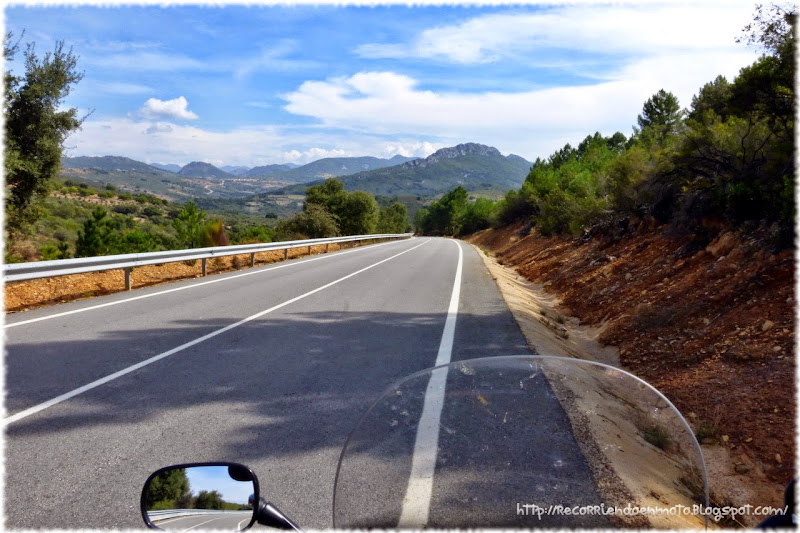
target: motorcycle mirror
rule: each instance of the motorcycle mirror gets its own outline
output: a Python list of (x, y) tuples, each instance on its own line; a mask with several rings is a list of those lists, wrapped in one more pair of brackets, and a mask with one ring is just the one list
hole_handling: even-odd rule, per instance
[(192, 528), (240, 531), (247, 529), (255, 522), (259, 499), (259, 484), (256, 476), (249, 467), (235, 463), (222, 462), (218, 463), (195, 463), (175, 465), (159, 469), (148, 477), (141, 494), (141, 513), (146, 524), (150, 529), (173, 530), (184, 530)]

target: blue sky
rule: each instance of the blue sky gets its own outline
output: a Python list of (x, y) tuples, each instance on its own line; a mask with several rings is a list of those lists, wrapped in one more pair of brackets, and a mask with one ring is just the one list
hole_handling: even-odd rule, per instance
[(220, 493), (224, 501), (232, 503), (246, 504), (250, 495), (254, 493), (255, 487), (253, 481), (242, 482), (232, 479), (228, 472), (228, 466), (213, 467), (209, 466), (187, 468), (186, 471), (190, 486), (190, 490), (196, 497), (201, 490), (210, 492), (215, 490)]
[(490, 6), (228, 6), (8, 7), (5, 11), (6, 29), (35, 42), (40, 54), (52, 49), (56, 39), (63, 39), (75, 52), (85, 76), (66, 100), (66, 106), (93, 111), (81, 130), (67, 139), (68, 155), (123, 155), (147, 162), (186, 164), (197, 159), (219, 165), (256, 165), (287, 162), (304, 163), (327, 156), (426, 156), (439, 148), (463, 142), (479, 142), (532, 160), (595, 131), (629, 134), (645, 99), (662, 88), (673, 91), (685, 107), (700, 86), (720, 73), (730, 78), (759, 55), (757, 50), (733, 42), (755, 12), (753, 2), (612, 3), (581, 2)]

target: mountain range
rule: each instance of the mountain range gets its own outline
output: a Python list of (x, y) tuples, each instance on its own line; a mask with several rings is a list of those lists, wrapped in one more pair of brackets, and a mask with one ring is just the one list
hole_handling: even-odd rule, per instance
[(225, 200), (242, 205), (263, 204), (301, 199), (307, 186), (331, 177), (338, 177), (348, 190), (362, 190), (378, 196), (433, 198), (445, 193), (460, 185), (475, 194), (495, 197), (521, 185), (529, 171), (531, 163), (516, 155), (503, 156), (496, 148), (474, 143), (466, 143), (443, 149), (421, 160), (397, 155), (390, 159), (371, 157), (325, 158), (294, 168), (288, 164), (253, 167), (227, 167), (227, 171), (205, 162), (192, 162), (182, 167), (168, 164), (149, 164), (119, 156), (62, 158), (62, 175), (102, 185), (112, 184), (123, 190), (152, 193), (182, 202), (192, 198), (202, 198), (204, 203)]
[[(366, 171), (340, 177), (347, 190), (363, 190), (374, 195), (435, 197), (450, 191), (460, 185), (469, 191), (492, 196), (496, 196), (513, 188), (519, 188), (530, 170), (531, 163), (516, 155), (504, 156), (495, 148), (475, 143), (467, 143), (441, 149), (426, 158), (408, 161), (399, 165)], [(275, 194), (299, 194), (307, 186), (321, 181), (276, 190)]]

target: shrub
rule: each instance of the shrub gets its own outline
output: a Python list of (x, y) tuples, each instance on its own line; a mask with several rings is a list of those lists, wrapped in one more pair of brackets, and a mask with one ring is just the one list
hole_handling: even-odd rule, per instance
[(138, 214), (139, 210), (138, 206), (129, 204), (120, 204), (112, 207), (113, 212), (122, 214), (127, 215), (133, 215)]
[(288, 219), (281, 220), (278, 224), (275, 232), (277, 240), (289, 240), (295, 237), (316, 238), (332, 237), (339, 234), (339, 228), (332, 214), (323, 206), (316, 204), (307, 204), (304, 212), (299, 213)]
[(643, 430), (643, 438), (649, 443), (660, 449), (665, 450), (670, 440), (670, 436), (666, 429), (660, 426), (653, 425)]
[(162, 210), (152, 205), (148, 205), (142, 210), (142, 214), (147, 217), (162, 217)]

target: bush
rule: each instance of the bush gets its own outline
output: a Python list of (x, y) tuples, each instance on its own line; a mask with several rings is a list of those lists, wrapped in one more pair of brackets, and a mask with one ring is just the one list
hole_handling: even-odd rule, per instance
[(306, 204), (304, 212), (299, 213), (288, 219), (281, 220), (278, 225), (275, 232), (277, 240), (291, 240), (295, 237), (306, 238), (319, 238), (332, 237), (339, 234), (339, 228), (332, 214), (323, 206), (316, 204)]
[(643, 437), (647, 442), (660, 449), (665, 450), (670, 441), (670, 436), (666, 429), (660, 426), (653, 425), (643, 430)]
[(128, 215), (133, 215), (138, 214), (139, 210), (138, 206), (129, 204), (120, 204), (112, 207), (112, 211), (116, 213)]
[(381, 209), (379, 213), (378, 222), (376, 232), (389, 234), (394, 233), (404, 233), (409, 224), (407, 212), (407, 208), (403, 203), (396, 202), (385, 209)]
[(162, 210), (152, 205), (148, 205), (142, 210), (142, 214), (147, 217), (162, 217)]
[(59, 259), (59, 249), (55, 245), (47, 244), (39, 248), (39, 253), (41, 254), (42, 260), (46, 261)]

